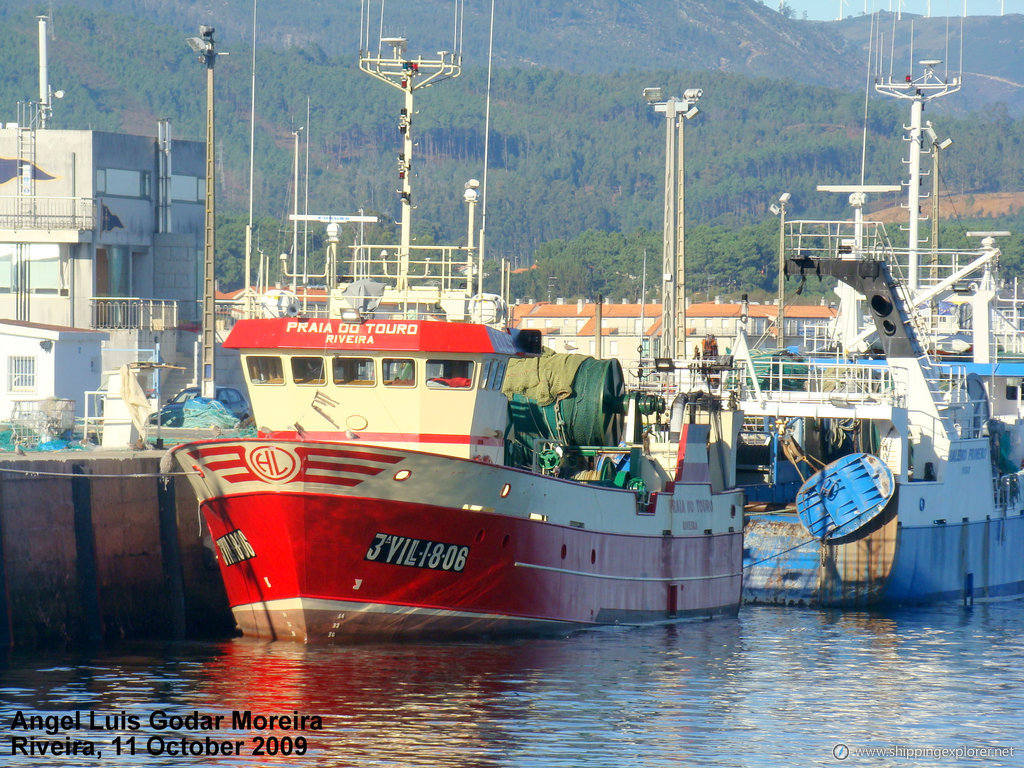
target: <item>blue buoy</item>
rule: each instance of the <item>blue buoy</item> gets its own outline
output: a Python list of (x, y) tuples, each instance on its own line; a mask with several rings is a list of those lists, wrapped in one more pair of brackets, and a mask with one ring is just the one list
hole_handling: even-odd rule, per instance
[(892, 472), (881, 460), (871, 454), (857, 453), (840, 458), (813, 475), (801, 486), (796, 498), (797, 511), (801, 521), (812, 536), (824, 542), (849, 536), (859, 530), (882, 512), (894, 492), (895, 486)]

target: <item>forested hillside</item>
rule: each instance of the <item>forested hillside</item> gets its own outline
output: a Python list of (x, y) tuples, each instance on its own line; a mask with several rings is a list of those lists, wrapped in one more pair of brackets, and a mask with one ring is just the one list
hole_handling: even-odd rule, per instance
[[(686, 125), (688, 250), (694, 285), (716, 286), (718, 292), (772, 287), (775, 221), (766, 208), (783, 190), (792, 193), (791, 216), (818, 217), (842, 213), (846, 200), (816, 192), (815, 184), (859, 181), (865, 94), (717, 71), (631, 70), (586, 74), (537, 67), (499, 68), (493, 75), (487, 199), (487, 254), (524, 267), (536, 260), (567, 272), (578, 261), (590, 277), (577, 291), (611, 296), (635, 294), (646, 248), (650, 275), (660, 271), (665, 123), (640, 97), (644, 87), (662, 84), (671, 95), (690, 87), (702, 87), (701, 114)], [(309, 138), (309, 209), (321, 213), (379, 212), (387, 231), (398, 217), (397, 172), (399, 92), (358, 72), (355, 51), (330, 52), (313, 45), (295, 46), (257, 57), (255, 210), (261, 219), (259, 244), (269, 254), (290, 248), (290, 235), (283, 223), (292, 205), (293, 130), (303, 125)], [(53, 126), (154, 133), (157, 118), (171, 117), (177, 138), (203, 138), (205, 74), (183, 41), (193, 31), (158, 26), (132, 18), (66, 8), (60, 11), (57, 39), (51, 43), (50, 79), (68, 95), (55, 106)], [(483, 177), (486, 70), (470, 61), (461, 77), (418, 93), (414, 123), (414, 229), (420, 242), (462, 241), (465, 236), (464, 181)], [(226, 286), (240, 284), (241, 227), (247, 202), (251, 49), (236, 40), (217, 64), (219, 273)], [(957, 141), (943, 159), (945, 185), (954, 193), (1024, 191), (1024, 121), (998, 105), (970, 117), (928, 114), (941, 132)], [(9, 13), (0, 24), (0, 111), (13, 121), (16, 101), (33, 98), (36, 88), (34, 15)], [(906, 106), (872, 96), (868, 110), (865, 179), (869, 184), (900, 181)], [(522, 286), (536, 298), (544, 298), (548, 287), (539, 268), (516, 280), (543, 280)], [(595, 257), (600, 248), (633, 254), (620, 265)], [(409, 53), (418, 52), (414, 34)]]
[[(975, 3), (934, 3), (935, 18), (881, 13), (872, 20), (857, 3), (845, 2), (847, 16), (841, 21), (808, 21), (777, 0), (504, 0), (494, 3), (478, 0), (416, 0), (400, 3), (384, 0), (347, 0), (339, 3), (305, 0), (276, 3), (254, 0), (219, 0), (216, 4), (191, 0), (9, 0), (0, 5), (0, 16), (54, 11), (57, 34), (75, 34), (75, 24), (65, 18), (65, 10), (74, 7), (118, 13), (194, 34), (198, 24), (216, 25), (222, 41), (231, 48), (252, 40), (252, 14), (256, 9), (258, 46), (265, 52), (292, 48), (317, 49), (345, 59), (356, 55), (361, 7), (367, 7), (375, 30), (420, 41), (424, 52), (451, 48), (455, 5), (465, 8), (462, 38), (467, 61), (482, 63), (487, 60), (492, 5), (494, 10), (494, 60), (497, 67), (539, 67), (591, 74), (657, 69), (716, 71), (831, 85), (846, 90), (857, 90), (865, 80), (868, 38), (873, 38), (899, 72), (923, 51), (971, 74), (974, 86), (955, 106), (970, 112), (997, 101), (1007, 102), (1012, 115), (1024, 115), (1024, 91), (1019, 73), (1024, 72), (1024, 18), (1010, 2), (1005, 16), (971, 16), (961, 23), (962, 7), (975, 12)], [(832, 12), (835, 0), (821, 0)]]

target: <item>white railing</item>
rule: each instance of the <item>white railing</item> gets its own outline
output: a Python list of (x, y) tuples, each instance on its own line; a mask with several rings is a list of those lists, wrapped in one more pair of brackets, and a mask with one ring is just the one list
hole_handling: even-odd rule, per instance
[(410, 246), (407, 262), (400, 259), (398, 245), (358, 245), (352, 247), (352, 254), (343, 279), (367, 279), (396, 284), (400, 281), (402, 271), (408, 287), (433, 287), (443, 292), (458, 291), (470, 294), (475, 292), (475, 287), (472, 283), (475, 273), (472, 255), (466, 248), (454, 246)]
[(90, 299), (92, 314), (92, 328), (97, 329), (126, 330), (148, 330), (155, 331), (170, 330), (178, 327), (178, 303), (172, 300), (146, 299), (123, 297), (93, 297)]
[(899, 371), (886, 365), (872, 365), (825, 360), (773, 359), (749, 360), (743, 372), (742, 390), (745, 397), (757, 397), (761, 400), (776, 401), (799, 401), (813, 403), (841, 402), (845, 404), (860, 403), (876, 403), (905, 408), (908, 388)]
[[(788, 225), (786, 249), (790, 254), (816, 258), (854, 258), (856, 250), (857, 228), (853, 221), (793, 220)], [(860, 260), (886, 260), (892, 251), (884, 225), (879, 222), (862, 222)]]
[(1022, 333), (1018, 324), (1020, 319), (1016, 321), (997, 308), (992, 314), (993, 320), (993, 331), (994, 339), (998, 347), (998, 354), (1010, 354), (1017, 355), (1024, 354), (1024, 333)]
[(94, 230), (96, 226), (96, 207), (95, 200), (91, 198), (67, 197), (46, 197), (34, 195), (16, 196), (0, 196), (0, 229), (20, 229), (57, 230), (61, 229), (84, 230)]

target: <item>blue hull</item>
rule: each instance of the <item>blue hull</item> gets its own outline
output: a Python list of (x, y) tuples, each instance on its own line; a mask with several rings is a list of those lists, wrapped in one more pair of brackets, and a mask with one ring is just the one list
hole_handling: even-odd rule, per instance
[(745, 525), (743, 602), (756, 603), (837, 607), (1005, 599), (1024, 597), (1024, 515), (972, 522), (901, 526), (895, 518), (860, 541), (843, 544), (827, 544), (811, 538), (794, 513), (750, 516)]

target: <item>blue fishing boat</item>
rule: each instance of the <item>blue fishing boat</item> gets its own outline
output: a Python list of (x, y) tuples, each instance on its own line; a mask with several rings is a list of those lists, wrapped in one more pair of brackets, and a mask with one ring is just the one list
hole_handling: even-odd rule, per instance
[[(907, 100), (912, 107), (908, 135), (910, 180), (904, 186), (854, 185), (819, 188), (850, 195), (852, 221), (785, 221), (786, 272), (800, 281), (836, 278), (840, 312), (827, 338), (809, 342), (801, 352), (805, 381), (792, 383), (793, 368), (764, 371), (765, 362), (750, 355), (742, 333), (733, 345), (744, 385), (738, 394), (748, 429), (740, 434), (738, 484), (746, 489), (744, 601), (758, 603), (845, 606), (1006, 599), (1024, 596), (1024, 472), (1024, 339), (1021, 303), (1001, 292), (999, 232), (967, 232), (976, 248), (956, 250), (933, 247), (923, 253), (918, 232), (922, 155), (948, 147), (921, 118), (925, 101), (959, 89), (959, 77), (943, 79), (936, 74), (940, 62), (926, 59), (921, 76), (876, 82), (878, 91)], [(894, 192), (907, 188), (908, 248), (894, 248), (882, 224), (864, 217), (867, 196)], [(825, 467), (800, 486), (812, 467)]]

